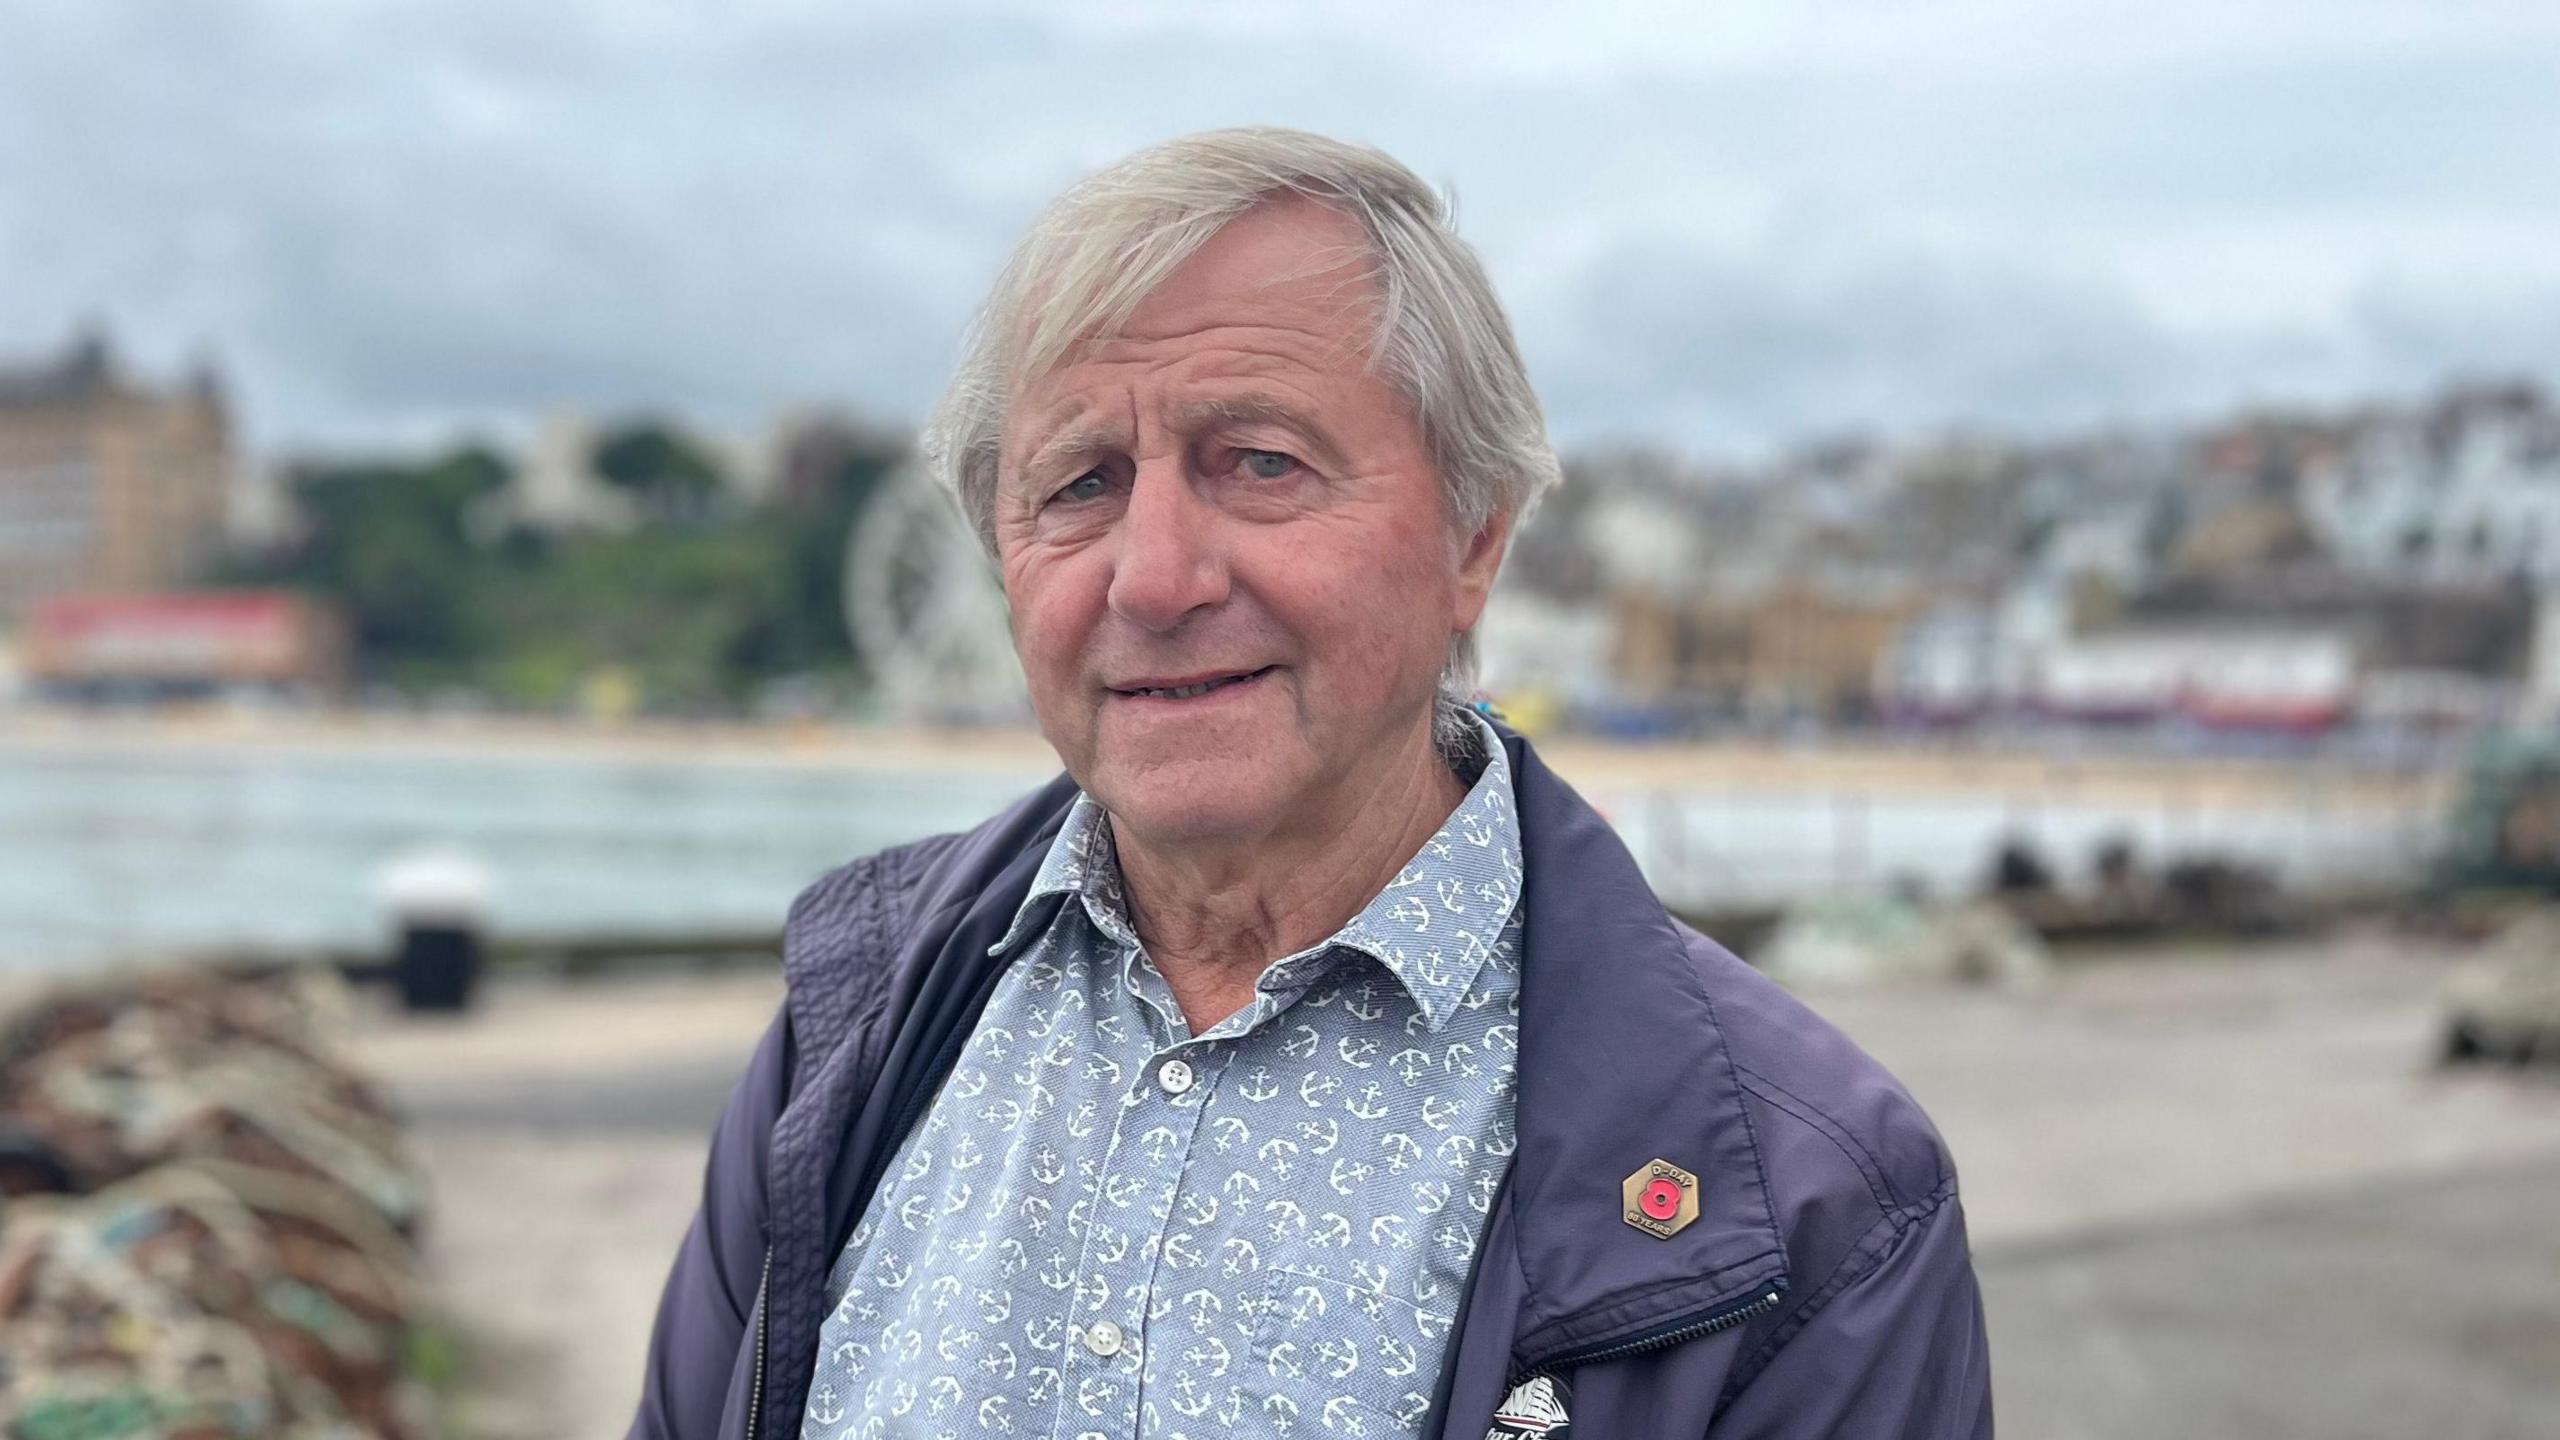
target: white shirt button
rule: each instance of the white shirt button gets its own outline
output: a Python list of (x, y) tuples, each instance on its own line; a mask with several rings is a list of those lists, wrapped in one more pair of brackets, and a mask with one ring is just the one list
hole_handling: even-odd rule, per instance
[(1124, 1337), (1121, 1327), (1109, 1320), (1102, 1320), (1087, 1328), (1084, 1335), (1084, 1342), (1089, 1351), (1097, 1357), (1108, 1358), (1117, 1354), (1122, 1348)]
[(1158, 1070), (1158, 1080), (1164, 1091), (1171, 1095), (1181, 1095), (1191, 1088), (1195, 1079), (1194, 1071), (1188, 1063), (1178, 1058), (1167, 1060)]

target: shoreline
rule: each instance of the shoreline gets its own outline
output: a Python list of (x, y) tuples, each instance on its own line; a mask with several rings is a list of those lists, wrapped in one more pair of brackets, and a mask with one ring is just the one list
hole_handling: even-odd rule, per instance
[[(1059, 764), (1047, 742), (1027, 727), (942, 729), (820, 721), (587, 721), (536, 717), (379, 715), (360, 712), (270, 713), (191, 711), (98, 715), (68, 710), (0, 711), (0, 754), (291, 756), (298, 759), (515, 760), (852, 772), (926, 769), (1047, 775)], [(2331, 757), (2174, 756), (2110, 750), (2001, 750), (1961, 741), (1897, 744), (1862, 736), (1822, 744), (1748, 738), (1637, 744), (1570, 734), (1539, 740), (1541, 752), (1561, 775), (1587, 789), (1945, 793), (2032, 795), (2046, 802), (2132, 797), (2205, 806), (2431, 807), (2443, 803), (2453, 776), (2444, 767), (2393, 770)]]
[(734, 767), (900, 769), (923, 763), (976, 768), (1055, 768), (1054, 752), (1029, 729), (942, 730), (829, 722), (640, 720), (605, 722), (536, 717), (387, 715), (353, 711), (252, 713), (192, 712), (101, 714), (50, 710), (0, 712), (0, 753), (42, 751), (332, 755), (410, 759), (526, 758), (601, 763), (685, 762)]

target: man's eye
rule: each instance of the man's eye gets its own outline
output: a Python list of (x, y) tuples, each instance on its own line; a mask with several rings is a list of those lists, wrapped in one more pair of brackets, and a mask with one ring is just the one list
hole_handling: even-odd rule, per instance
[(1087, 500), (1098, 498), (1108, 486), (1107, 478), (1099, 471), (1090, 471), (1070, 482), (1059, 491), (1056, 498), (1078, 500)]
[(1260, 479), (1275, 479), (1283, 477), (1295, 468), (1297, 462), (1284, 452), (1249, 449), (1242, 452), (1244, 466), (1249, 473)]

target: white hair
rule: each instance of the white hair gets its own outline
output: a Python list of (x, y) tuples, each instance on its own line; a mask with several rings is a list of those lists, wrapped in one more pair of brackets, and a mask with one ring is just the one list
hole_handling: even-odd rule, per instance
[[(1457, 533), (1471, 537), (1500, 513), (1518, 524), (1561, 473), (1510, 327), (1477, 256), (1452, 228), (1450, 204), (1404, 165), (1377, 149), (1283, 128), (1253, 127), (1204, 132), (1152, 146), (1078, 183), (1050, 204), (1016, 248), (970, 330), (962, 361), (927, 425), (923, 445), (930, 468), (993, 554), (993, 514), (1005, 413), (1020, 389), (1053, 371), (1079, 344), (1111, 336), (1152, 292), (1231, 220), (1274, 198), (1299, 195), (1331, 206), (1357, 220), (1367, 234), (1381, 305), (1370, 358), (1407, 396), (1440, 476)], [(1463, 747), (1474, 733), (1463, 712), (1474, 692), (1476, 660), (1472, 633), (1453, 634), (1433, 728), (1445, 751)]]

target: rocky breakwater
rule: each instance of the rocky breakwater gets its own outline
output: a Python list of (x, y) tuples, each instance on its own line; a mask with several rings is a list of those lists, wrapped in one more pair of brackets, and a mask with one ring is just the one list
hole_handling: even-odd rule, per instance
[(291, 1436), (408, 1440), (437, 1433), (439, 1347), (423, 1318), (416, 1248), (424, 1191), (392, 1115), (374, 1089), (332, 1055), (325, 1040), (344, 993), (331, 976), (192, 973), (138, 975), (0, 994), (0, 1433), (37, 1440)]

